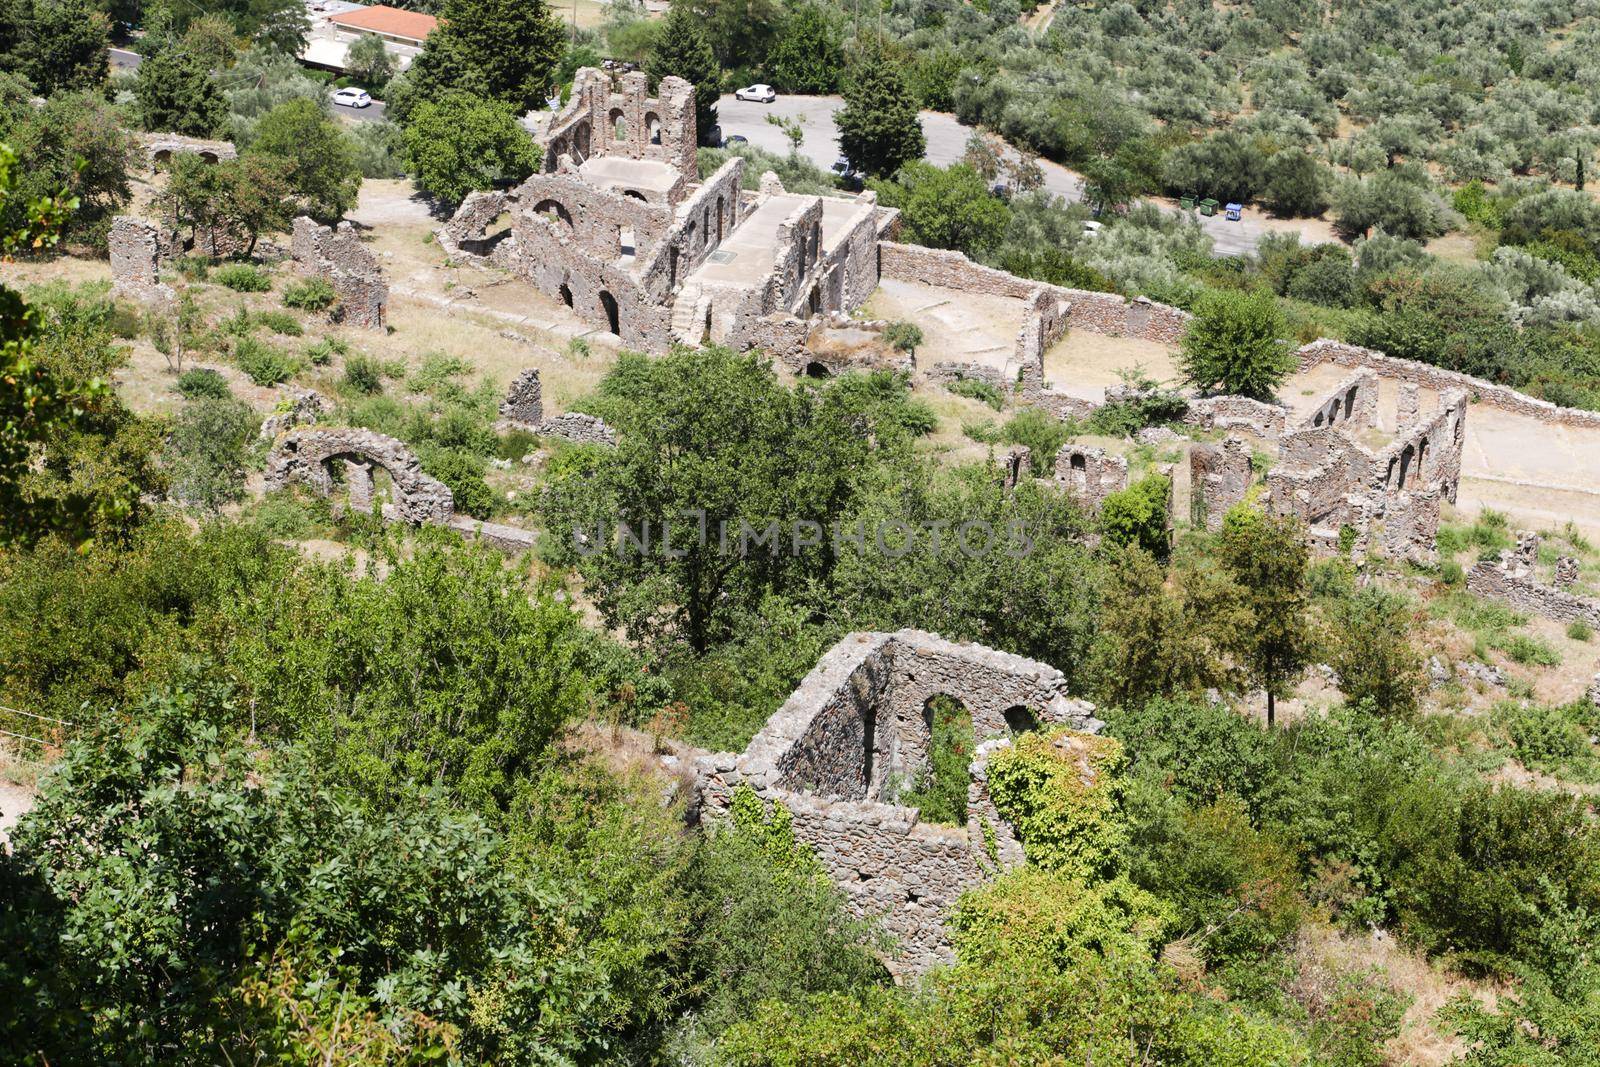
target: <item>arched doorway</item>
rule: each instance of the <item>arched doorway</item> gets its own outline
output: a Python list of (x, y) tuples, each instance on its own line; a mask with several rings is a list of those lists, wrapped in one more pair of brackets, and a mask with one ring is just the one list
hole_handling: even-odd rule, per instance
[(645, 114), (645, 127), (648, 133), (648, 139), (651, 144), (659, 146), (662, 142), (662, 126), (659, 118), (654, 112)]
[(826, 365), (818, 361), (812, 361), (807, 363), (804, 369), (804, 373), (805, 377), (815, 379), (826, 379), (832, 376)]
[(919, 766), (906, 767), (910, 780), (896, 799), (897, 803), (918, 808), (923, 821), (957, 826), (966, 824), (970, 765), (975, 749), (972, 716), (959, 700), (942, 694), (928, 698), (921, 713), (926, 748)]
[(565, 282), (560, 285), (558, 292), (563, 303), (569, 308), (574, 308), (574, 299), (572, 291), (569, 285)]
[(613, 295), (604, 289), (599, 292), (599, 303), (605, 318), (609, 332), (620, 337), (620, 324), (618, 303)]
[(570, 228), (573, 224), (572, 216), (564, 205), (553, 199), (545, 199), (536, 204), (534, 208), (535, 213), (553, 220), (559, 221)]
[(1022, 705), (1016, 705), (1003, 711), (1004, 720), (1010, 733), (1014, 736), (1039, 729), (1038, 719), (1030, 709)]

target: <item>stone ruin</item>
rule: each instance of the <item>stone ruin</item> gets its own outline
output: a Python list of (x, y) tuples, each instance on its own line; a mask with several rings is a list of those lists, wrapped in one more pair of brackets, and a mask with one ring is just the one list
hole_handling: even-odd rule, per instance
[(120, 215), (113, 218), (108, 237), (108, 244), (113, 293), (143, 302), (170, 302), (176, 299), (175, 291), (159, 281), (159, 271), (162, 254), (162, 236), (159, 227), (144, 219), (132, 216)]
[(546, 420), (543, 410), (539, 368), (527, 368), (518, 374), (509, 387), (499, 411), (504, 425), (548, 437), (555, 437), (579, 443), (615, 445), (616, 432), (598, 417), (576, 412), (564, 413)]
[[(788, 194), (774, 177), (754, 193), (742, 189), (745, 160), (735, 156), (702, 182), (697, 171), (693, 86), (677, 77), (663, 78), (653, 99), (644, 73), (627, 73), (616, 83), (603, 70), (579, 69), (569, 101), (537, 138), (544, 149), (544, 169), (513, 190), (470, 196), (436, 236), (450, 255), (487, 257), (569, 307), (591, 326), (643, 351), (665, 352), (675, 343), (714, 341), (739, 348), (762, 347), (799, 369), (807, 364), (803, 352), (816, 319), (858, 308), (878, 285), (878, 238), (893, 228), (899, 213), (878, 207), (871, 192), (852, 197)], [(509, 226), (492, 233), (488, 229), (509, 212)]]
[(319, 224), (307, 216), (299, 216), (293, 221), (292, 256), (302, 271), (326, 279), (339, 297), (333, 311), (334, 321), (380, 330), (384, 327), (388, 297), (388, 288), (376, 257), (361, 241), (348, 222), (341, 222), (336, 230)]
[(1556, 563), (1553, 584), (1547, 585), (1539, 581), (1537, 570), (1541, 540), (1538, 534), (1527, 531), (1517, 531), (1515, 549), (1502, 551), (1496, 560), (1480, 560), (1467, 573), (1467, 587), (1471, 592), (1503, 601), (1520, 611), (1567, 623), (1581, 621), (1600, 629), (1600, 599), (1578, 595), (1570, 590), (1580, 577), (1577, 559), (1561, 556)]
[(1225, 513), (1246, 498), (1253, 480), (1252, 451), (1250, 445), (1242, 436), (1230, 433), (1220, 445), (1195, 445), (1190, 452), (1191, 473), (1190, 490), (1191, 524), (1196, 528), (1204, 528), (1212, 532), (1220, 531)]
[(1272, 512), (1294, 516), (1305, 522), (1315, 544), (1339, 551), (1342, 537), (1350, 537), (1349, 551), (1427, 564), (1435, 561), (1440, 501), (1455, 501), (1459, 481), (1467, 397), (1463, 390), (1450, 390), (1440, 397), (1436, 411), (1424, 419), (1416, 414), (1415, 395), (1402, 389), (1394, 434), (1387, 444), (1369, 446), (1376, 434), (1378, 376), (1363, 368), (1340, 383), (1293, 429), (1280, 438), (1278, 464), (1266, 475)]
[(423, 472), (419, 458), (396, 438), (365, 429), (296, 429), (285, 433), (268, 456), (264, 484), (269, 492), (300, 482), (323, 496), (331, 496), (340, 477), (347, 488), (352, 511), (370, 511), (374, 497), (374, 466), (389, 474), (394, 494), (393, 504), (399, 518), (411, 524), (446, 523), (454, 516), (454, 497), (448, 486)]
[[(1063, 675), (1046, 664), (976, 645), (955, 643), (919, 630), (853, 634), (833, 647), (741, 753), (711, 753), (696, 759), (697, 787), (703, 818), (725, 818), (737, 789), (746, 786), (765, 803), (780, 803), (791, 812), (795, 838), (809, 846), (844, 891), (853, 914), (878, 918), (901, 946), (887, 965), (896, 975), (916, 974), (954, 959), (942, 919), (961, 894), (1025, 858), (1020, 843), (989, 797), (984, 771), (990, 758), (1013, 734), (1044, 725), (1062, 725), (1093, 734), (1101, 728), (1092, 704), (1068, 697)], [(898, 789), (917, 780), (928, 769), (933, 698), (942, 696), (959, 700), (971, 715), (977, 750), (970, 768), (966, 825), (955, 827), (922, 823), (918, 810), (894, 803)]]
[(275, 441), (279, 435), (300, 426), (315, 424), (332, 409), (331, 403), (321, 394), (313, 390), (296, 390), (289, 396), (287, 409), (278, 411), (264, 420), (258, 436), (265, 441)]
[(1102, 449), (1068, 443), (1059, 450), (1054, 459), (1054, 481), (1068, 491), (1088, 513), (1097, 515), (1106, 497), (1128, 487), (1128, 462), (1126, 458), (1109, 454)]
[(236, 147), (229, 141), (196, 138), (174, 133), (147, 133), (141, 135), (141, 141), (148, 163), (152, 168), (169, 163), (174, 155), (196, 155), (206, 162), (215, 163), (236, 158), (238, 154)]
[(1009, 490), (1014, 488), (1031, 472), (1031, 450), (1026, 446), (1018, 445), (1010, 448), (997, 459), (1001, 472), (1001, 483), (1003, 488)]

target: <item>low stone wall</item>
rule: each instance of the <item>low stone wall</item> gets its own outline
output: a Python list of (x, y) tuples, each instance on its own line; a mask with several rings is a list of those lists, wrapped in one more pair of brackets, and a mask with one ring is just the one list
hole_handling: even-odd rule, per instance
[(1126, 336), (1168, 345), (1179, 344), (1191, 318), (1187, 312), (1140, 297), (1130, 300), (1119, 295), (1046, 285), (972, 262), (962, 253), (888, 241), (880, 242), (881, 269), (883, 276), (969, 292), (1028, 300), (1042, 287), (1069, 304), (1066, 326), (1108, 336)]
[[(781, 803), (792, 813), (795, 837), (811, 847), (845, 892), (853, 913), (880, 918), (901, 949), (887, 964), (898, 974), (916, 974), (953, 959), (942, 918), (964, 891), (1023, 859), (1021, 848), (989, 798), (984, 772), (990, 754), (1016, 729), (1047, 722), (1095, 733), (1100, 727), (1093, 705), (1066, 697), (1064, 676), (1047, 665), (979, 646), (953, 643), (923, 631), (904, 630), (893, 633), (852, 633), (830, 650), (741, 754), (713, 753), (697, 759), (697, 782), (703, 815), (713, 820), (725, 817), (737, 788), (748, 787), (766, 803)], [(964, 828), (923, 824), (917, 811), (891, 802), (896, 786), (913, 780), (926, 765), (929, 733), (923, 710), (934, 695), (954, 696), (970, 711), (978, 747), (968, 791), (968, 823)]]
[(149, 164), (153, 166), (169, 162), (172, 156), (182, 154), (197, 155), (211, 162), (217, 162), (235, 159), (238, 154), (236, 147), (230, 141), (201, 139), (174, 133), (158, 133), (141, 134), (140, 139)]
[(1367, 368), (1382, 376), (1443, 392), (1463, 389), (1473, 401), (1554, 424), (1594, 428), (1600, 426), (1600, 412), (1561, 407), (1494, 383), (1420, 362), (1392, 357), (1380, 352), (1328, 339), (1320, 339), (1302, 347), (1298, 353), (1302, 372), (1325, 361), (1345, 366)]
[(958, 381), (971, 380), (980, 381), (1000, 389), (1003, 393), (1009, 391), (1011, 384), (1000, 369), (988, 365), (962, 361), (943, 361), (932, 365), (925, 371), (924, 376), (929, 382), (947, 385)]
[(388, 289), (376, 257), (362, 243), (349, 223), (340, 223), (337, 231), (318, 224), (307, 216), (295, 218), (292, 239), (292, 255), (303, 271), (327, 279), (340, 299), (333, 309), (334, 320), (368, 328), (382, 329), (385, 323)]
[(499, 410), (506, 425), (549, 437), (555, 437), (579, 443), (615, 445), (616, 432), (599, 418), (591, 415), (573, 412), (560, 414), (548, 419), (544, 417), (539, 369), (531, 367), (520, 372), (510, 385)]
[(1468, 570), (1467, 587), (1471, 592), (1503, 601), (1520, 611), (1567, 623), (1583, 621), (1594, 627), (1600, 627), (1600, 601), (1575, 595), (1562, 589), (1538, 583), (1530, 570), (1509, 563), (1504, 558), (1499, 562), (1481, 561)]
[(434, 231), (437, 244), (449, 255), (463, 255), (481, 259), (492, 250), (483, 246), (489, 236), (487, 228), (516, 201), (511, 195), (500, 191), (475, 191), (468, 194), (449, 221)]
[(568, 412), (546, 419), (540, 424), (538, 431), (541, 435), (560, 438), (577, 443), (616, 445), (616, 432), (602, 420), (595, 416), (574, 412)]
[(1287, 413), (1285, 409), (1242, 396), (1226, 395), (1191, 399), (1183, 420), (1184, 424), (1207, 430), (1245, 431), (1264, 438), (1278, 438), (1284, 433)]

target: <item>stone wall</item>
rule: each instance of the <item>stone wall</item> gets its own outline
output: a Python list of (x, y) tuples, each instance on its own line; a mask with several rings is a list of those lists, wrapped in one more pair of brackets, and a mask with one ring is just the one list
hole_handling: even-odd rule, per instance
[(1539, 543), (1537, 535), (1519, 530), (1517, 550), (1502, 550), (1497, 561), (1480, 561), (1467, 572), (1467, 588), (1474, 593), (1504, 601), (1517, 610), (1567, 623), (1582, 621), (1593, 627), (1600, 627), (1600, 600), (1576, 595), (1564, 589), (1539, 583), (1534, 569)]
[(593, 154), (662, 161), (675, 167), (687, 181), (697, 181), (696, 152), (698, 140), (693, 85), (673, 75), (661, 79), (656, 99), (648, 96), (648, 77), (643, 71), (623, 74), (614, 88), (610, 74), (588, 67), (577, 70), (568, 102), (552, 120), (542, 140), (545, 170), (556, 170), (563, 155), (580, 163)]
[(554, 437), (580, 443), (615, 445), (616, 432), (598, 417), (574, 412), (560, 414), (547, 419), (544, 415), (539, 368), (527, 368), (518, 374), (511, 384), (499, 410), (506, 425), (548, 437)]
[[(1330, 427), (1337, 426), (1346, 430), (1358, 430), (1376, 425), (1379, 394), (1379, 377), (1371, 370), (1363, 368), (1343, 380), (1320, 399), (1315, 408), (1302, 419), (1300, 424), (1302, 428)], [(1396, 423), (1403, 429), (1416, 419), (1416, 397), (1413, 391), (1409, 413), (1402, 407)]]
[(162, 301), (175, 299), (174, 291), (159, 282), (161, 239), (160, 229), (153, 223), (133, 216), (118, 215), (113, 219), (108, 238), (113, 293), (142, 301)]
[(492, 251), (488, 227), (518, 201), (516, 195), (498, 191), (474, 191), (469, 193), (448, 222), (434, 231), (437, 243), (448, 256), (487, 257)]
[(280, 435), (299, 426), (315, 424), (332, 409), (331, 403), (321, 394), (313, 390), (295, 390), (288, 395), (286, 409), (282, 409), (264, 419), (258, 436), (265, 441), (274, 441)]
[(746, 160), (733, 156), (677, 209), (676, 218), (643, 260), (639, 274), (641, 286), (651, 298), (660, 302), (670, 301), (689, 277), (737, 226), (740, 220), (740, 189)]
[(1021, 370), (1021, 379), (1025, 386), (1032, 384), (1042, 386), (1044, 382), (1044, 353), (1067, 333), (1068, 307), (1052, 289), (1038, 288), (1027, 299), (1028, 311), (1015, 343), (1015, 358)]
[[(916, 974), (953, 958), (942, 920), (961, 893), (1024, 858), (1014, 835), (995, 810), (983, 779), (988, 757), (1015, 730), (1043, 722), (1098, 732), (1093, 705), (1067, 697), (1063, 675), (1044, 664), (974, 645), (956, 644), (918, 630), (851, 634), (829, 651), (741, 754), (715, 753), (697, 759), (697, 779), (703, 814), (712, 819), (725, 817), (735, 790), (746, 785), (765, 801), (781, 803), (792, 813), (795, 837), (811, 847), (846, 893), (852, 912), (880, 918), (901, 947), (888, 966), (898, 974)], [(934, 696), (960, 699), (971, 715), (978, 750), (968, 794), (969, 818), (964, 828), (923, 824), (916, 810), (893, 803), (893, 793), (925, 770), (930, 733), (926, 708)]]
[(1456, 372), (1327, 339), (1319, 339), (1299, 349), (1300, 370), (1306, 370), (1322, 362), (1331, 362), (1346, 366), (1367, 368), (1382, 376), (1442, 392), (1463, 390), (1473, 403), (1484, 403), (1506, 411), (1555, 424), (1600, 428), (1600, 412), (1560, 407), (1509, 388)]
[(1128, 461), (1124, 457), (1108, 454), (1102, 449), (1069, 443), (1060, 449), (1054, 459), (1054, 480), (1074, 496), (1085, 510), (1097, 515), (1107, 495), (1128, 488)]
[(1028, 300), (1036, 289), (1046, 288), (1068, 304), (1067, 326), (1109, 336), (1125, 336), (1171, 345), (1179, 344), (1192, 316), (1182, 310), (1140, 298), (1128, 299), (1118, 295), (1050, 286), (974, 263), (962, 253), (888, 241), (880, 244), (882, 274), (887, 277), (976, 293)]
[[(270, 492), (298, 482), (323, 495), (331, 495), (335, 486), (332, 463), (343, 463), (341, 473), (349, 474), (351, 464), (383, 467), (391, 477), (396, 497), (393, 503), (399, 518), (411, 524), (433, 523), (446, 525), (454, 515), (453, 495), (447, 486), (423, 472), (418, 456), (397, 439), (366, 429), (293, 429), (280, 438), (267, 457), (264, 486)], [(352, 498), (362, 494), (370, 501), (370, 481), (364, 486), (352, 484)]]
[(1265, 438), (1278, 438), (1284, 431), (1287, 412), (1283, 408), (1242, 396), (1226, 395), (1211, 397), (1200, 397), (1191, 399), (1183, 423), (1207, 430), (1244, 431)]
[(381, 330), (385, 324), (388, 288), (378, 261), (347, 222), (341, 222), (336, 230), (316, 223), (307, 216), (299, 216), (294, 221), (291, 250), (297, 264), (306, 272), (325, 279), (331, 284), (339, 299), (333, 310), (334, 321)]
[(191, 137), (175, 133), (143, 133), (140, 138), (148, 163), (152, 167), (169, 163), (174, 155), (191, 154), (213, 163), (236, 158), (238, 154), (235, 146), (230, 142), (223, 140), (211, 140)]
[(1195, 445), (1190, 452), (1191, 474), (1191, 525), (1214, 532), (1219, 531), (1227, 511), (1245, 499), (1253, 482), (1252, 450), (1248, 442), (1238, 434), (1229, 434), (1220, 445)]
[(605, 260), (614, 260), (623, 253), (624, 231), (628, 231), (636, 260), (646, 256), (673, 224), (673, 210), (591, 185), (575, 173), (533, 174), (516, 189), (513, 231), (519, 241), (541, 243), (547, 231), (573, 240), (584, 249)]

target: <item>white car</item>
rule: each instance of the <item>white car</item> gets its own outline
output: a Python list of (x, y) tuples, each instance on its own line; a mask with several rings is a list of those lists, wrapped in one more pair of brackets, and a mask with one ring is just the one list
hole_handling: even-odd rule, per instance
[(374, 100), (366, 90), (353, 86), (338, 89), (332, 96), (333, 104), (357, 108), (370, 107)]
[(734, 94), (737, 100), (770, 103), (776, 100), (776, 92), (770, 85), (756, 84), (736, 90)]

